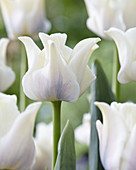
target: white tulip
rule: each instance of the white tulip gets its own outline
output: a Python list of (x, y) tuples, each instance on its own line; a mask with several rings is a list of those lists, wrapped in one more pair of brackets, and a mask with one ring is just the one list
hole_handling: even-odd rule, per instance
[(35, 140), (36, 148), (36, 158), (34, 166), (33, 165), (32, 170), (44, 170), (48, 168), (48, 170), (51, 170), (52, 164), (52, 153), (53, 141), (52, 137), (53, 139), (53, 127), (52, 122), (48, 124), (43, 123), (39, 123), (36, 127), (36, 136), (34, 140)]
[(90, 56), (92, 53), (98, 46), (96, 43), (101, 40), (98, 38), (89, 38), (81, 41), (72, 49), (65, 45), (66, 39), (67, 38), (66, 34), (62, 34), (58, 33), (50, 35), (45, 34), (41, 32), (39, 35), (45, 49), (40, 50), (37, 46), (32, 40), (31, 38), (27, 37), (18, 37), (24, 44), (26, 48), (28, 60), (28, 66), (29, 68), (27, 72), (24, 76), (22, 82), (24, 93), (30, 98), (34, 100), (51, 101), (64, 100), (62, 101), (74, 102), (78, 99), (80, 95), (84, 93), (89, 86), (91, 85), (95, 78), (87, 64)]
[(103, 119), (103, 124), (98, 120), (96, 123), (96, 125), (98, 133), (100, 145), (100, 155), (102, 163), (104, 167), (104, 169), (109, 170), (134, 170), (136, 167), (136, 163), (135, 159), (136, 155), (136, 145), (135, 147), (136, 139), (136, 104), (130, 103), (122, 103), (124, 104), (114, 102), (110, 105), (107, 104), (102, 102), (96, 102), (94, 103), (98, 106), (102, 113)]
[(111, 27), (116, 27), (120, 29), (125, 30), (126, 27), (123, 20), (123, 15), (122, 11), (123, 9), (123, 5), (125, 2), (122, 3), (122, 0), (89, 0), (85, 0), (85, 2), (87, 9), (89, 17), (87, 20), (87, 27), (92, 31), (98, 35), (104, 38), (108, 38), (107, 37), (104, 32), (105, 31), (109, 29)]
[(124, 0), (126, 1), (122, 0), (123, 5), (124, 3), (123, 10), (123, 19), (127, 30), (128, 29), (134, 27), (136, 27), (136, 1), (134, 0)]
[(110, 28), (106, 33), (114, 40), (116, 44), (118, 49), (120, 65), (120, 69), (118, 75), (118, 81), (121, 83), (127, 83), (131, 81), (136, 81), (136, 74), (135, 76), (136, 70), (136, 46), (135, 48), (136, 40), (136, 28), (132, 28), (124, 32), (116, 28)]
[(115, 27), (122, 30), (123, 31), (125, 30), (136, 26), (136, 5), (136, 1), (134, 0), (93, 0), (84, 0), (86, 5), (89, 17), (87, 20), (87, 27), (92, 31), (98, 35), (104, 38), (109, 38), (105, 33), (104, 31), (106, 31), (112, 27)]
[(28, 106), (25, 111), (21, 114), (20, 113), (17, 108), (16, 103), (16, 96), (12, 95), (13, 96), (2, 94), (4, 93), (0, 93), (0, 147), (1, 145), (0, 152), (0, 169), (5, 169), (26, 170), (30, 168), (33, 165), (35, 156), (35, 147), (32, 135), (33, 135), (33, 131), (36, 114), (41, 104), (40, 102), (34, 103)]
[(90, 113), (86, 113), (88, 114), (84, 114), (83, 119), (83, 120), (82, 124), (75, 129), (75, 136), (76, 140), (88, 146), (89, 146), (90, 142), (90, 127), (91, 117)]
[(9, 38), (13, 39), (18, 37), (20, 35), (32, 35), (40, 31), (48, 32), (51, 26), (49, 21), (45, 18), (45, 0), (2, 0), (0, 1), (1, 9), (2, 13), (7, 31)]
[(6, 56), (7, 46), (9, 42), (10, 41), (6, 38), (2, 38), (1, 40), (0, 38), (0, 92), (2, 92), (6, 90), (11, 86), (15, 79), (15, 74), (12, 70), (11, 68), (6, 65)]

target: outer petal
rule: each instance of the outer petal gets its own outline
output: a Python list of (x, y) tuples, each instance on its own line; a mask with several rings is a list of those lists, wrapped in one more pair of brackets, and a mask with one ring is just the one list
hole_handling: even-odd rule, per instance
[[(45, 0), (38, 0), (32, 1), (28, 0), (31, 2), (30, 6), (32, 9), (28, 11), (30, 11), (29, 15), (28, 13), (26, 17), (27, 29), (28, 33), (32, 34), (38, 32), (42, 31), (47, 32), (50, 30), (51, 26), (50, 22), (45, 18)], [(28, 1), (25, 4), (26, 6)], [(32, 4), (33, 2), (33, 6)]]
[[(98, 106), (102, 113), (103, 117), (103, 125), (100, 124), (100, 121), (97, 121), (97, 128), (99, 136), (100, 146), (100, 154), (103, 165), (106, 170), (118, 170), (120, 167), (121, 157), (125, 146), (126, 138), (127, 140), (127, 135), (124, 123), (120, 117), (117, 111), (118, 110), (115, 110), (107, 104), (105, 103), (96, 102), (94, 103)], [(113, 103), (114, 105), (114, 102)]]
[(18, 109), (16, 105), (17, 99), (15, 95), (6, 95), (2, 93), (0, 93), (0, 139), (10, 130), (15, 120), (19, 115), (19, 113)]
[(136, 152), (136, 146), (135, 148), (136, 140), (136, 125), (135, 125), (130, 135), (129, 137), (128, 135), (128, 140), (124, 149), (124, 151), (122, 155), (121, 162), (120, 170), (134, 170), (136, 166), (136, 160), (135, 162)]
[(113, 38), (117, 46), (119, 54), (119, 58), (121, 67), (118, 74), (118, 79), (120, 83), (128, 83), (130, 81), (136, 81), (136, 77), (135, 74), (136, 69), (135, 66), (136, 66), (135, 59), (136, 61), (135, 52), (135, 47), (134, 45), (136, 30), (135, 28), (128, 30), (126, 33), (120, 30), (115, 28), (111, 28), (111, 29), (107, 31), (107, 34)]
[(127, 29), (131, 28), (136, 27), (136, 22), (135, 17), (136, 19), (136, 12), (135, 14), (136, 8), (136, 1), (132, 0), (127, 0), (125, 4), (124, 2), (125, 5), (123, 13), (124, 23), (125, 21), (126, 29)]
[(3, 169), (11, 169), (20, 170), (29, 169), (32, 165), (34, 162), (35, 148), (32, 136), (33, 132), (33, 128), (36, 114), (41, 104), (42, 103), (34, 103), (27, 107), (27, 108), (24, 113), (23, 113), (19, 116), (18, 116), (13, 125), (11, 129), (6, 136), (5, 136), (1, 139), (0, 140), (1, 149), (0, 152), (0, 168)]
[(88, 146), (89, 146), (90, 140), (90, 120), (91, 122), (90, 117), (90, 113), (86, 114), (84, 114), (83, 119), (83, 124), (82, 124), (75, 129), (75, 137), (78, 141), (87, 145)]
[(31, 38), (23, 36), (24, 37), (19, 37), (18, 39), (24, 43), (26, 50), (27, 54), (28, 62), (29, 69), (36, 69), (36, 68), (41, 66), (43, 65), (45, 61), (45, 56), (44, 58), (45, 52), (44, 55), (42, 53), (38, 46), (37, 46)]
[(0, 77), (1, 81), (0, 86), (0, 91), (2, 92), (6, 90), (11, 86), (15, 79), (15, 74), (10, 67), (7, 66), (0, 63)]
[[(87, 24), (88, 28), (94, 32), (98, 35), (99, 35), (104, 38), (108, 38), (107, 37), (104, 33), (104, 31), (109, 29), (111, 27), (115, 27), (119, 28), (123, 30), (125, 29), (125, 25), (123, 19), (122, 8), (124, 1), (123, 2), (120, 7), (119, 4), (118, 2), (116, 2), (107, 0), (102, 0), (101, 2), (98, 0), (90, 0), (90, 2), (87, 1), (89, 0), (85, 0), (86, 5), (88, 10), (89, 15), (89, 19), (87, 20)], [(118, 3), (119, 5), (117, 5), (115, 4)]]
[[(80, 93), (83, 93), (86, 88), (88, 88), (88, 84), (89, 86), (91, 81), (92, 82), (94, 79), (94, 77), (92, 73), (90, 73), (90, 70), (88, 70), (87, 66), (89, 58), (92, 53), (98, 46), (97, 47), (96, 43), (101, 40), (98, 38), (93, 39), (89, 38), (91, 39), (87, 39), (80, 42), (76, 45), (73, 51), (71, 59), (69, 65), (70, 69), (73, 71), (76, 76), (78, 82), (81, 87), (81, 83), (82, 84), (82, 88)], [(84, 88), (82, 82), (85, 82), (86, 84)]]
[(80, 85), (80, 95), (82, 95), (91, 85), (96, 78), (96, 76), (94, 75), (88, 65), (85, 72), (84, 78), (81, 84)]
[(0, 86), (0, 90), (1, 92), (6, 90), (7, 89), (11, 86), (15, 79), (15, 74), (10, 67), (9, 67), (5, 65), (6, 63), (6, 53), (7, 47), (9, 40), (5, 38), (2, 38), (0, 41), (0, 47), (1, 51), (0, 58), (0, 79), (1, 81)]
[(6, 38), (2, 38), (1, 40), (0, 38), (0, 46), (1, 52), (0, 57), (0, 61), (3, 61), (4, 65), (6, 62), (6, 56), (7, 48), (9, 41), (10, 40)]
[(68, 64), (68, 62), (72, 52), (72, 49), (65, 45), (67, 37), (67, 36), (64, 32), (63, 34), (61, 33), (55, 33), (50, 35), (50, 36), (44, 33), (39, 33), (39, 36), (46, 50), (48, 50), (48, 40), (52, 40), (57, 46), (61, 52), (62, 54), (62, 55)]
[[(8, 36), (10, 39), (14, 39), (17, 35), (17, 34), (21, 34), (23, 32), (24, 26), (24, 15), (23, 11), (21, 11), (19, 6), (18, 5), (17, 1), (3, 0), (0, 1), (1, 5), (2, 13), (6, 27), (8, 35)], [(17, 21), (19, 22), (16, 22)]]
[(52, 147), (53, 139), (52, 141), (53, 133), (53, 127), (52, 123), (51, 123), (47, 125), (44, 123), (39, 123), (36, 128), (36, 136), (35, 140), (36, 148), (36, 161), (33, 167), (32, 166), (32, 170), (40, 170), (48, 168), (48, 170), (51, 170), (52, 156)]
[(50, 101), (61, 100), (66, 101), (73, 102), (77, 100), (79, 96), (79, 86), (74, 75), (68, 67), (62, 56), (54, 43), (50, 40), (49, 41), (49, 61), (47, 65), (42, 69), (32, 72), (28, 71), (24, 77), (22, 82), (24, 91), (26, 95), (30, 98), (35, 100), (39, 100), (39, 99), (44, 101), (48, 100)]

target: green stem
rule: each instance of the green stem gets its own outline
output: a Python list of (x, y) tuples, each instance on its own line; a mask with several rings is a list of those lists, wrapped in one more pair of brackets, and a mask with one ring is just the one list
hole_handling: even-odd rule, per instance
[(20, 104), (20, 110), (21, 112), (25, 110), (26, 104), (26, 97), (23, 91), (22, 84), (22, 79), (26, 71), (27, 62), (26, 58), (26, 54), (24, 46), (21, 44), (21, 52), (20, 67), (20, 101), (19, 106)]
[(115, 46), (114, 56), (114, 60), (113, 65), (114, 63), (113, 68), (113, 75), (112, 88), (113, 92), (115, 95), (117, 101), (119, 102), (120, 100), (120, 84), (118, 80), (117, 79), (118, 74), (120, 67), (119, 59), (117, 47), (115, 44), (116, 48)]
[(58, 151), (58, 143), (60, 138), (61, 132), (61, 101), (56, 101), (51, 103), (53, 103), (54, 112), (53, 113), (53, 158), (52, 165), (52, 169), (54, 169), (57, 157)]

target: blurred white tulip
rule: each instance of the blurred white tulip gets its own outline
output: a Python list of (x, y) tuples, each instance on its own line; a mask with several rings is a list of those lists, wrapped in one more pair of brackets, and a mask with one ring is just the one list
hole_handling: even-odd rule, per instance
[(35, 140), (36, 150), (36, 158), (34, 166), (33, 165), (32, 170), (44, 170), (48, 168), (48, 170), (51, 170), (52, 164), (52, 153), (53, 141), (52, 137), (53, 139), (53, 127), (52, 122), (48, 124), (42, 123), (37, 124), (36, 129), (36, 136), (34, 140)]
[(0, 2), (2, 14), (4, 19), (5, 24), (8, 35), (9, 38), (14, 39), (21, 35), (33, 35), (41, 31), (46, 32), (47, 32), (50, 30), (51, 26), (50, 22), (46, 19), (45, 14), (45, 0), (1, 0)]
[(81, 41), (72, 49), (65, 45), (66, 39), (67, 38), (66, 34), (62, 34), (58, 33), (50, 35), (45, 34), (41, 32), (39, 35), (45, 49), (40, 50), (30, 37), (18, 37), (24, 44), (26, 48), (28, 60), (28, 64), (29, 68), (27, 72), (24, 76), (22, 82), (24, 92), (29, 98), (34, 100), (51, 101), (64, 100), (62, 101), (74, 102), (85, 92), (87, 88), (91, 85), (95, 78), (95, 75), (93, 75), (88, 65), (88, 61), (92, 53), (98, 46), (96, 43), (101, 40), (98, 38), (91, 38), (85, 39)]
[(136, 104), (130, 103), (122, 103), (124, 104), (114, 102), (110, 105), (107, 104), (102, 102), (96, 102), (94, 103), (98, 106), (102, 113), (103, 119), (103, 124), (98, 120), (96, 123), (99, 138), (100, 146), (100, 155), (102, 163), (104, 167), (104, 169), (109, 170), (135, 170), (136, 166), (136, 160), (135, 162), (136, 153), (136, 149), (135, 145), (136, 141)]
[(83, 119), (83, 120), (82, 124), (75, 129), (75, 136), (76, 140), (82, 143), (87, 145), (88, 147), (90, 143), (90, 127), (91, 117), (90, 113), (86, 113), (88, 114), (84, 114)]
[(10, 41), (6, 38), (2, 38), (1, 40), (0, 38), (0, 52), (1, 50), (0, 55), (0, 92), (2, 92), (6, 90), (11, 86), (15, 79), (15, 73), (13, 72), (11, 68), (6, 65), (6, 56), (7, 46), (9, 42)]
[(116, 28), (110, 28), (107, 32), (106, 30), (107, 35), (108, 35), (114, 40), (116, 44), (118, 49), (120, 65), (120, 69), (118, 75), (118, 81), (121, 83), (127, 83), (132, 81), (136, 81), (136, 45), (135, 47), (136, 41), (136, 28), (132, 28), (124, 32)]
[(28, 106), (24, 112), (20, 114), (20, 113), (17, 108), (16, 103), (16, 96), (14, 95), (6, 95), (2, 93), (0, 93), (0, 147), (1, 145), (0, 154), (0, 169), (4, 169), (25, 170), (29, 169), (33, 164), (34, 163), (35, 153), (35, 147), (32, 135), (33, 135), (33, 131), (36, 114), (41, 104), (40, 102), (34, 103)]
[(136, 26), (136, 5), (136, 1), (134, 0), (100, 0), (102, 1), (96, 0), (84, 0), (85, 2), (89, 17), (87, 20), (87, 27), (92, 31), (98, 35), (104, 38), (110, 38), (103, 32), (105, 31), (112, 27), (115, 27), (124, 31), (125, 30)]

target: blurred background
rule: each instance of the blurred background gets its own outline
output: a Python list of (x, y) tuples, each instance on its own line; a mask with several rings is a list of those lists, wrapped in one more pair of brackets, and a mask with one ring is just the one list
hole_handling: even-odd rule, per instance
[[(91, 37), (98, 37), (88, 29), (86, 25), (86, 21), (88, 17), (87, 12), (84, 1), (82, 0), (46, 0), (46, 6), (45, 4), (46, 11), (46, 15), (51, 23), (52, 27), (49, 34), (58, 32), (65, 33), (68, 35), (67, 41), (67, 45), (73, 48), (80, 40)], [(70, 120), (74, 128), (75, 128), (82, 123), (82, 118), (84, 113), (90, 112), (90, 104), (89, 104), (91, 97), (90, 92), (90, 88), (76, 103), (69, 103), (63, 102), (62, 111), (62, 130), (68, 118)], [(90, 68), (95, 57), (100, 61), (110, 83), (112, 85), (112, 78), (113, 60), (115, 45), (112, 41), (108, 40), (102, 40), (99, 44), (99, 49), (96, 50), (91, 57), (89, 62)], [(12, 67), (16, 74), (16, 80), (14, 83), (5, 93), (10, 94), (16, 94), (18, 98), (18, 104), (19, 102), (19, 84), (20, 80), (19, 75), (20, 75), (19, 71), (20, 65), (20, 52), (18, 43), (16, 41), (12, 41), (8, 47), (8, 55), (7, 53), (8, 60), (8, 64)], [(132, 101), (136, 102), (136, 93), (135, 89), (136, 83), (129, 83), (121, 86), (121, 102)], [(51, 117), (52, 109), (50, 102), (45, 102), (39, 112), (37, 118), (36, 123), (43, 121), (47, 123), (51, 121)], [(5, 28), (2, 17), (0, 15), (0, 37), (7, 37)], [(81, 155), (81, 153), (87, 153), (87, 147), (80, 147), (77, 143), (78, 150), (77, 154)], [(36, 42), (42, 49), (42, 45), (40, 41), (36, 41)], [(33, 102), (27, 98), (27, 104)]]

